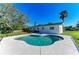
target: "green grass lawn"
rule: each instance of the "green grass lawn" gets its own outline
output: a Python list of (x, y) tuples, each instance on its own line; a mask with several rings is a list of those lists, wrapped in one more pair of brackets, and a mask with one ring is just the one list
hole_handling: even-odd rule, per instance
[(4, 34), (0, 34), (0, 38), (1, 37), (13, 36), (25, 34), (29, 34), (25, 32), (11, 32), (13, 33)]
[(61, 34), (65, 35), (69, 35), (73, 37), (75, 42), (78, 46), (79, 48), (79, 31), (66, 31)]

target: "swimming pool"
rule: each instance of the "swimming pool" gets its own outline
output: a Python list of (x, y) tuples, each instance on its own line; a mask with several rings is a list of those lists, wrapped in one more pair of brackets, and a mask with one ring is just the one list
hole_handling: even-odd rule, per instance
[(52, 44), (56, 42), (56, 41), (63, 40), (63, 38), (59, 36), (51, 35), (43, 35), (45, 36), (37, 35), (28, 35), (30, 36), (25, 36), (17, 38), (16, 40), (20, 40), (24, 41), (29, 44), (31, 45), (38, 46), (47, 46)]

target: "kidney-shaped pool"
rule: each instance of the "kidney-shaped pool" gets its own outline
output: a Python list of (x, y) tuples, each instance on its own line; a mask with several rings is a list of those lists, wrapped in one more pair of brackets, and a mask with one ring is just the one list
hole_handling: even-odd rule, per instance
[(39, 35), (28, 35), (30, 36), (25, 36), (17, 38), (16, 40), (20, 40), (24, 41), (29, 44), (31, 45), (38, 46), (47, 46), (52, 44), (56, 42), (56, 41), (63, 40), (63, 38), (59, 36), (51, 35), (47, 35), (43, 36)]

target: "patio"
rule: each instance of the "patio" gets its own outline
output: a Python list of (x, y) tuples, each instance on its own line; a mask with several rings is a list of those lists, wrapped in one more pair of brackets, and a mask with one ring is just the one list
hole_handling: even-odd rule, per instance
[(18, 37), (23, 36), (25, 35), (17, 35), (19, 36), (15, 36), (7, 37), (3, 38), (1, 42), (0, 43), (0, 55), (3, 55), (1, 54), (6, 55), (4, 54), (9, 55), (7, 54), (12, 55), (75, 55), (79, 54), (79, 53), (74, 43), (73, 42), (72, 37), (68, 36), (59, 35), (61, 36), (65, 39), (63, 40), (58, 41), (51, 45), (47, 46), (41, 46), (43, 47), (37, 46), (33, 46), (28, 44), (23, 41), (14, 40)]

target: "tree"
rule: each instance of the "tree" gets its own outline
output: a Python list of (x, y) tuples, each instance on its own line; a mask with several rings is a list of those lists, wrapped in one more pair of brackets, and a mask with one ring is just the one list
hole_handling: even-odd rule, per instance
[(64, 18), (68, 16), (68, 12), (65, 10), (64, 10), (60, 12), (60, 20), (61, 18), (64, 23)]
[(79, 30), (79, 22), (78, 20), (76, 26), (77, 30)]
[[(8, 28), (8, 29), (17, 30), (17, 29), (19, 30), (22, 29), (24, 25), (25, 24), (28, 22), (28, 17), (24, 15), (24, 14), (11, 5), (11, 4), (0, 4), (0, 31), (2, 31), (6, 33), (6, 32), (10, 32), (8, 30), (3, 31), (3, 28), (6, 29)], [(2, 28), (2, 30), (1, 29)], [(3, 28), (2, 27), (3, 27)]]

